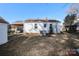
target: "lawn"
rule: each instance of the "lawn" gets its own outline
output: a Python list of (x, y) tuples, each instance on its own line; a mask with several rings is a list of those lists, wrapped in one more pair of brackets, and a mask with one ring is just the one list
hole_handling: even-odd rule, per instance
[(74, 49), (75, 49), (79, 48), (79, 35), (77, 34), (64, 33), (62, 34), (52, 34), (52, 36), (50, 37), (34, 36), (29, 36), (20, 34), (16, 35), (13, 35), (9, 36), (9, 42), (5, 44), (0, 46), (0, 55), (5, 56), (58, 56), (69, 55), (70, 50), (72, 50), (73, 54), (70, 55), (77, 55), (79, 54), (75, 54)]

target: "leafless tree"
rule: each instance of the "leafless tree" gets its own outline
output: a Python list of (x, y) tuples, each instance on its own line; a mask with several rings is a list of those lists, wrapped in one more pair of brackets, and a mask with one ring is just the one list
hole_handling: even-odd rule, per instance
[(75, 4), (72, 3), (67, 11), (68, 11), (68, 14), (78, 14), (79, 12), (79, 3), (73, 3)]

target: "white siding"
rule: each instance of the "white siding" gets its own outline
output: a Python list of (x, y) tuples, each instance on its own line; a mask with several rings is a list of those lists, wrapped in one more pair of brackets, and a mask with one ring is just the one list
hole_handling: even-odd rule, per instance
[[(43, 23), (24, 23), (24, 32), (29, 33), (40, 33), (40, 30), (43, 30)], [(34, 28), (35, 24), (37, 24), (37, 29)]]
[[(53, 33), (60, 33), (60, 30), (59, 23), (55, 22), (46, 22), (38, 23), (40, 22), (37, 23), (38, 22), (35, 22), (31, 23), (24, 23), (24, 33), (40, 33), (40, 29), (41, 30), (45, 29), (48, 33), (50, 24), (52, 24), (53, 29)], [(37, 25), (38, 28), (36, 29), (35, 30), (34, 26), (36, 23)], [(46, 28), (44, 28), (44, 24), (48, 24), (46, 26)]]
[(50, 22), (49, 24), (48, 22), (48, 27), (49, 29), (49, 25), (52, 24), (53, 29), (53, 33), (60, 33), (59, 23), (57, 22)]
[(7, 28), (8, 25), (3, 23), (0, 23), (0, 45), (6, 43), (8, 40), (7, 32), (9, 32), (7, 30), (8, 26)]
[(79, 31), (79, 26), (78, 24), (76, 30)]

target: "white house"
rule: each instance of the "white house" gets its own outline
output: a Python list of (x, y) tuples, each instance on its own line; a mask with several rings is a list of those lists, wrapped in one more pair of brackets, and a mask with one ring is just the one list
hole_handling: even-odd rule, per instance
[(47, 20), (41, 19), (27, 19), (29, 20), (25, 20), (24, 23), (24, 30), (23, 28), (25, 34), (26, 33), (39, 33), (39, 35), (41, 30), (45, 30), (49, 33), (60, 33), (61, 31), (61, 30), (60, 26), (61, 28), (60, 21), (55, 20), (51, 20), (45, 19)]
[(8, 42), (8, 22), (6, 22), (1, 16), (0, 19), (0, 45), (5, 43)]

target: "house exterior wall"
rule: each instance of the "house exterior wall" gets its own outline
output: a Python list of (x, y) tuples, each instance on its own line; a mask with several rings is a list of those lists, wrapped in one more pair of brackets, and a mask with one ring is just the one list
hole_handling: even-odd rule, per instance
[(7, 35), (8, 29), (8, 25), (4, 23), (0, 23), (0, 45), (5, 43), (8, 42), (8, 33)]
[[(76, 20), (75, 19), (73, 25), (75, 26), (75, 29), (76, 31), (79, 31), (79, 18), (76, 18)], [(75, 25), (74, 25), (75, 24)]]
[(79, 26), (77, 26), (76, 30), (79, 31)]
[[(36, 23), (37, 22), (33, 23), (24, 23), (24, 33), (40, 33), (40, 30), (43, 30), (43, 23)], [(34, 28), (35, 24), (37, 24), (38, 29), (37, 27), (37, 29)]]
[(23, 31), (23, 26), (17, 26), (15, 31), (17, 32), (15, 33), (22, 33)]
[[(47, 30), (45, 31), (49, 32), (49, 28), (50, 24), (52, 24), (53, 32), (54, 33), (60, 33), (60, 25), (59, 24), (61, 23), (55, 22), (31, 22), (33, 23), (28, 22), (26, 23), (24, 23), (24, 28), (23, 26), (24, 33), (40, 33), (40, 30)], [(38, 28), (36, 30), (34, 27), (36, 23)], [(46, 27), (44, 27), (44, 24), (46, 24)]]

